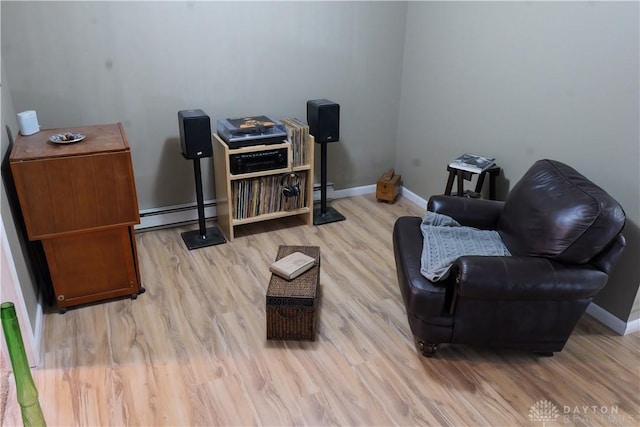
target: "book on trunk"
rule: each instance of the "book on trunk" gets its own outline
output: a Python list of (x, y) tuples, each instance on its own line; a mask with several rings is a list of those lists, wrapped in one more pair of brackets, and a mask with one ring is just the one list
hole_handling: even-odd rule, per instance
[(270, 265), (270, 271), (287, 280), (292, 280), (311, 268), (315, 265), (315, 259), (300, 252), (296, 252), (284, 257)]

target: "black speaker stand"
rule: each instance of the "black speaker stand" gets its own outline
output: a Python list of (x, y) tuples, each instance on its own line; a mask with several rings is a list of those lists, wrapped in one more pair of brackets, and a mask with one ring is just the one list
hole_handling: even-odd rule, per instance
[(207, 229), (205, 222), (204, 206), (202, 186), (202, 182), (200, 162), (200, 158), (193, 158), (196, 189), (199, 229), (181, 233), (182, 238), (189, 250), (226, 243), (226, 240), (217, 226)]
[(345, 220), (346, 218), (335, 209), (331, 207), (327, 207), (327, 197), (326, 193), (327, 187), (327, 143), (321, 143), (321, 204), (320, 208), (315, 208), (313, 214), (313, 225), (320, 225)]

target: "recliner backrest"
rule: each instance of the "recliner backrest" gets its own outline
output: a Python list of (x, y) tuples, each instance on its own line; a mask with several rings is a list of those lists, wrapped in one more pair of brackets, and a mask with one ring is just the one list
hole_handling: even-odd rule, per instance
[(552, 160), (544, 159), (536, 162), (508, 194), (498, 226), (498, 230), (505, 244), (513, 255), (548, 257), (560, 261), (572, 263), (585, 263), (602, 251), (622, 230), (625, 220), (625, 215), (621, 206), (605, 191), (566, 164)]

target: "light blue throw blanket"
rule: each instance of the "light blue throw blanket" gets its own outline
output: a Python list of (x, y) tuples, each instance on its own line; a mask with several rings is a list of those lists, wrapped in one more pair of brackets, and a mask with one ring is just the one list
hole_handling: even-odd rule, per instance
[(446, 279), (454, 262), (461, 256), (468, 255), (495, 256), (510, 256), (510, 253), (502, 241), (497, 231), (489, 230), (482, 230), (461, 225), (451, 217), (445, 215), (427, 211), (421, 225), (421, 230), (424, 238), (421, 262), (421, 274), (431, 281), (437, 281)]

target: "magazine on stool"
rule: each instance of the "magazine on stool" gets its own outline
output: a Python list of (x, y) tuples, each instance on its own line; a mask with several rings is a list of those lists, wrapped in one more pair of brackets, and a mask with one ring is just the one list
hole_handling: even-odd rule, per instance
[(454, 160), (448, 165), (453, 168), (474, 173), (480, 173), (485, 171), (492, 167), (495, 163), (495, 158), (476, 155), (477, 154), (465, 153)]

